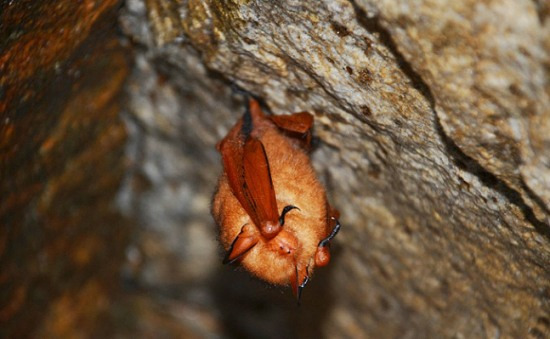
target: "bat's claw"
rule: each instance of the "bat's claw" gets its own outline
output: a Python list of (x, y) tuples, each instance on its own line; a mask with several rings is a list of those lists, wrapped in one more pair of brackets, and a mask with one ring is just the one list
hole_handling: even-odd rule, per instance
[(302, 291), (305, 286), (308, 283), (309, 279), (308, 269), (307, 265), (304, 269), (300, 270), (298, 268), (296, 265), (295, 272), (290, 278), (290, 281), (292, 289), (292, 291), (297, 300), (298, 305), (300, 305), (300, 303)]

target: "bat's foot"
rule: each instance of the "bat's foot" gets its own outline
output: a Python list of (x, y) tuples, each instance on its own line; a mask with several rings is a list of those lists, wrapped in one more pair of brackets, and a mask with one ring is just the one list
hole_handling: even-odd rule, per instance
[(316, 266), (321, 267), (326, 266), (330, 261), (330, 257), (329, 246), (330, 242), (336, 235), (339, 231), (341, 227), (340, 222), (335, 217), (331, 217), (335, 225), (331, 233), (325, 238), (320, 241), (315, 255), (315, 262)]

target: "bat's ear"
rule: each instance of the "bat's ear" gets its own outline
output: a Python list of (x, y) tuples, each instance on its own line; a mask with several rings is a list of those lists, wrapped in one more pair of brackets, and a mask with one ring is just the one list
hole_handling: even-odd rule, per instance
[(291, 115), (273, 115), (269, 116), (272, 122), (288, 136), (298, 141), (305, 150), (310, 150), (312, 137), (311, 130), (313, 123), (313, 115), (306, 112), (301, 112), (299, 113), (295, 113)]
[(288, 115), (272, 115), (268, 117), (281, 129), (290, 132), (302, 134), (309, 132), (313, 124), (313, 115), (307, 112), (301, 112)]
[(255, 232), (251, 224), (247, 224), (242, 227), (241, 231), (234, 241), (230, 249), (227, 253), (222, 264), (233, 263), (253, 247), (259, 240), (259, 235)]
[(308, 268), (307, 266), (300, 268), (296, 264), (294, 272), (290, 277), (290, 282), (293, 293), (297, 300), (299, 306), (300, 303), (301, 295), (303, 289), (308, 282), (309, 281)]

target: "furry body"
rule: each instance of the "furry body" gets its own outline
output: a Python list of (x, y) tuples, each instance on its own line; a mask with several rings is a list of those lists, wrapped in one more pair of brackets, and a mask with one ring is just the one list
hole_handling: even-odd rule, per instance
[[(228, 134), (218, 145), (224, 161), (224, 172), (219, 179), (218, 188), (213, 200), (212, 213), (220, 229), (220, 240), (232, 260), (238, 260), (250, 272), (260, 278), (271, 283), (280, 285), (291, 284), (296, 295), (313, 273), (314, 267), (327, 265), (330, 256), (326, 245), (321, 246), (321, 241), (329, 236), (331, 240), (335, 233), (331, 234), (335, 218), (327, 202), (325, 190), (316, 177), (307, 152), (310, 138), (304, 139), (311, 127), (312, 117), (308, 117), (306, 124), (302, 126), (292, 121), (280, 121), (293, 116), (277, 116), (279, 120), (264, 116), (256, 102), (250, 101), (250, 116), (240, 119)], [(251, 184), (242, 178), (243, 158), (252, 160), (253, 166), (257, 166), (259, 173), (266, 165), (271, 178), (261, 175), (262, 181), (271, 180), (272, 186), (264, 185), (260, 192), (249, 192)], [(266, 222), (256, 215), (255, 208), (260, 210), (266, 206), (274, 206), (265, 201), (270, 192), (262, 191), (273, 191), (276, 203), (276, 211), (257, 214), (282, 216), (285, 225), (271, 225), (273, 221)], [(245, 144), (250, 138), (263, 147), (264, 153)], [(301, 132), (305, 129), (306, 133), (298, 133), (301, 137), (296, 137), (289, 136), (289, 130), (296, 136), (296, 129)], [(295, 116), (297, 123), (307, 120), (302, 117)], [(284, 207), (293, 207), (285, 214)], [(250, 150), (254, 150), (254, 155), (245, 154)], [(244, 241), (237, 244), (238, 236)]]

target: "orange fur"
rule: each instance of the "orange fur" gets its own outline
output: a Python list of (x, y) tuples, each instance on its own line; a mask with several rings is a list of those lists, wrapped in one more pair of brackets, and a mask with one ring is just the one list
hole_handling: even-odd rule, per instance
[[(285, 206), (292, 205), (298, 207), (285, 214), (284, 224), (271, 235), (265, 236), (261, 225), (266, 220), (260, 220), (243, 201), (247, 194), (247, 187), (241, 183), (239, 173), (230, 175), (226, 172), (229, 167), (240, 169), (243, 150), (243, 137), (241, 133), (243, 119), (239, 120), (227, 136), (218, 145), (219, 152), (230, 154), (224, 158), (224, 172), (220, 178), (217, 191), (213, 200), (212, 213), (220, 229), (220, 239), (224, 248), (228, 251), (240, 251), (232, 247), (237, 243), (235, 239), (246, 230), (246, 245), (256, 241), (250, 249), (243, 247), (243, 253), (230, 253), (230, 261), (241, 255), (240, 263), (250, 272), (256, 276), (271, 283), (282, 285), (291, 284), (296, 295), (299, 291), (297, 285), (303, 285), (313, 272), (316, 265), (323, 266), (328, 263), (330, 256), (327, 247), (319, 247), (320, 241), (329, 235), (333, 225), (329, 222), (334, 213), (328, 205), (325, 191), (316, 176), (307, 153), (301, 146), (301, 140), (297, 141), (281, 131), (269, 118), (264, 116), (256, 102), (251, 100), (250, 104), (253, 126), (250, 137), (259, 140), (264, 147), (276, 199), (277, 215), (281, 215)], [(255, 199), (266, 199), (267, 194), (254, 195)], [(292, 122), (287, 121), (283, 128), (292, 128)], [(308, 126), (307, 131), (308, 143), (310, 138)], [(308, 125), (313, 122), (309, 115)], [(300, 133), (305, 129), (300, 125)]]

